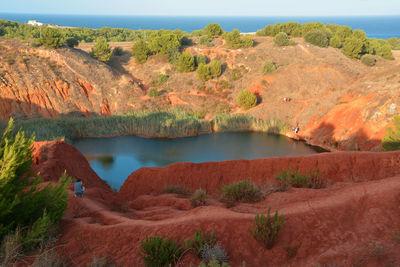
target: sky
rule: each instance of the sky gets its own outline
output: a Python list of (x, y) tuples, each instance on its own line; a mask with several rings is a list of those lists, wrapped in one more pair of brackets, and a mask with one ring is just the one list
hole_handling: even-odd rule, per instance
[(0, 12), (15, 13), (60, 14), (79, 14), (102, 15), (160, 15), (183, 16), (333, 16), (374, 15), (400, 15), (400, 0), (313, 0), (198, 0), (194, 1), (188, 0), (66, 0), (1, 0), (0, 8)]

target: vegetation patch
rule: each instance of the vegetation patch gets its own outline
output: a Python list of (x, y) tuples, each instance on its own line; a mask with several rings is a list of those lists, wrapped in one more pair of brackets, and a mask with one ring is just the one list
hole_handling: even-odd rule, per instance
[(193, 252), (195, 254), (200, 257), (203, 251), (207, 246), (210, 247), (214, 246), (216, 242), (216, 234), (214, 230), (211, 234), (209, 234), (203, 233), (201, 229), (196, 229), (196, 231), (191, 241), (190, 239), (186, 244)]
[(249, 180), (243, 180), (236, 183), (233, 183), (229, 185), (225, 185), (222, 187), (221, 200), (223, 202), (229, 207), (233, 206), (240, 202), (253, 203), (262, 200), (263, 197), (260, 188), (251, 183)]
[(195, 191), (190, 198), (190, 202), (193, 208), (194, 207), (202, 206), (206, 205), (207, 195), (205, 190), (199, 189)]
[(278, 68), (276, 64), (273, 62), (269, 60), (265, 60), (267, 61), (264, 61), (262, 66), (263, 74), (266, 74), (274, 72)]
[(245, 110), (247, 110), (256, 106), (257, 102), (257, 98), (250, 90), (246, 89), (240, 91), (237, 97), (237, 102), (239, 106)]
[(141, 241), (141, 247), (139, 253), (148, 267), (170, 266), (177, 262), (183, 254), (183, 250), (181, 244), (178, 243), (169, 238), (164, 239), (163, 237), (158, 236), (150, 237), (146, 236), (146, 239)]
[(370, 55), (366, 54), (368, 55), (364, 55), (361, 57), (361, 61), (364, 65), (369, 66), (374, 66), (376, 64), (376, 60), (374, 56)]
[(390, 127), (389, 126), (386, 130), (387, 133), (383, 136), (382, 141), (382, 147), (384, 151), (389, 151), (400, 150), (400, 115), (396, 115), (393, 119), (394, 128)]
[(326, 180), (321, 174), (318, 169), (314, 170), (310, 170), (305, 174), (303, 174), (297, 170), (294, 170), (290, 168), (283, 171), (274, 175), (274, 176), (280, 183), (281, 188), (288, 188), (289, 186), (297, 188), (305, 188), (320, 189), (326, 187)]
[(268, 249), (272, 249), (272, 248), (276, 242), (279, 232), (285, 225), (286, 223), (283, 215), (281, 216), (278, 215), (278, 210), (272, 218), (270, 213), (271, 207), (269, 207), (268, 210), (267, 215), (261, 214), (257, 214), (253, 222), (253, 228), (249, 228), (250, 233), (256, 240), (260, 242)]
[(173, 186), (169, 186), (165, 187), (162, 193), (167, 194), (174, 194), (187, 195), (189, 194), (189, 190), (183, 185), (171, 185)]
[[(202, 260), (209, 264), (209, 267), (211, 262), (215, 262), (212, 264), (219, 264), (216, 266), (220, 266), (221, 263), (222, 265), (223, 266), (227, 266), (222, 264), (228, 262), (228, 256), (225, 250), (218, 244), (213, 245), (213, 246), (206, 244), (204, 248), (202, 249), (201, 256)], [(216, 265), (211, 265), (211, 266), (215, 266)]]

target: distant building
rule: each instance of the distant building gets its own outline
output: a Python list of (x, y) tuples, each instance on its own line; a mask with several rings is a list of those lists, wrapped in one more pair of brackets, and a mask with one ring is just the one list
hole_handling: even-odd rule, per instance
[(29, 25), (36, 26), (43, 26), (43, 23), (39, 22), (38, 22), (35, 20), (29, 20), (27, 24)]

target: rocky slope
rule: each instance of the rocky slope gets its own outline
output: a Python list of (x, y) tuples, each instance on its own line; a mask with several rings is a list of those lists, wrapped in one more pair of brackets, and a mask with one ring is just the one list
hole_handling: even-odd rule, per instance
[[(249, 266), (315, 266), (319, 265), (352, 266), (395, 266), (400, 263), (400, 245), (399, 241), (400, 227), (400, 178), (399, 173), (400, 153), (346, 152), (321, 154), (312, 156), (197, 164), (177, 164), (164, 168), (144, 168), (131, 175), (119, 193), (112, 192), (89, 167), (88, 163), (76, 149), (62, 142), (36, 143), (35, 171), (40, 171), (46, 180), (56, 180), (64, 170), (73, 177), (82, 179), (87, 186), (87, 193), (83, 199), (71, 197), (67, 212), (62, 221), (62, 233), (57, 251), (61, 256), (71, 260), (74, 266), (85, 266), (96, 257), (106, 256), (111, 260), (124, 266), (143, 266), (143, 262), (138, 253), (140, 242), (147, 235), (160, 235), (179, 240), (183, 237), (190, 238), (198, 227), (206, 232), (216, 231), (217, 240), (228, 253), (230, 266), (240, 266), (244, 262)], [(245, 174), (240, 170), (247, 170), (246, 175), (262, 187), (274, 182), (270, 174), (288, 166), (304, 169), (317, 167), (328, 178), (329, 186), (324, 189), (292, 189), (288, 191), (271, 193), (263, 201), (252, 204), (242, 204), (228, 209), (215, 197), (218, 190), (223, 184), (238, 180)], [(269, 206), (285, 216), (287, 223), (280, 233), (278, 241), (272, 250), (265, 249), (251, 237), (248, 230), (256, 214), (266, 212)], [(191, 208), (188, 198), (172, 194), (158, 195), (161, 185), (183, 183), (191, 189), (207, 188), (211, 195), (207, 206)], [(199, 259), (187, 253), (180, 261), (178, 266), (197, 266)], [(289, 247), (295, 249), (293, 255), (287, 252)]]
[[(122, 57), (113, 57), (108, 65), (91, 59), (87, 53), (90, 49), (90, 44), (80, 47), (84, 50), (66, 48), (51, 50), (44, 48), (34, 48), (17, 40), (0, 40), (0, 119), (6, 119), (10, 117), (43, 117), (104, 115), (143, 109), (163, 109), (175, 106), (206, 112), (206, 119), (219, 112), (244, 113), (236, 104), (236, 97), (240, 90), (248, 88), (259, 95), (261, 102), (254, 108), (246, 112), (256, 117), (265, 119), (276, 118), (293, 126), (299, 123), (300, 133), (293, 137), (305, 139), (310, 143), (334, 150), (341, 149), (379, 150), (381, 139), (394, 114), (398, 112), (400, 89), (400, 75), (399, 52), (394, 52), (396, 58), (393, 62), (379, 59), (376, 66), (368, 67), (359, 62), (345, 57), (339, 50), (332, 48), (320, 48), (304, 43), (302, 39), (296, 39), (297, 45), (286, 47), (275, 47), (271, 37), (255, 37), (256, 45), (250, 49), (231, 50), (226, 47), (222, 39), (214, 39), (214, 47), (208, 48), (198, 44), (198, 39), (193, 39), (195, 45), (185, 48), (193, 54), (205, 54), (210, 60), (216, 58), (224, 63), (223, 74), (220, 78), (206, 82), (201, 82), (195, 73), (180, 73), (161, 56), (153, 56), (144, 64), (139, 66), (127, 52)], [(157, 86), (162, 96), (150, 99), (146, 94), (160, 73), (168, 74), (169, 78), (165, 84)], [(279, 64), (279, 70), (267, 75), (262, 74), (262, 64), (266, 60), (271, 60)], [(283, 97), (291, 98), (290, 102), (282, 102)], [(230, 85), (222, 89), (222, 80)], [(124, 50), (129, 49), (130, 44), (124, 43)]]

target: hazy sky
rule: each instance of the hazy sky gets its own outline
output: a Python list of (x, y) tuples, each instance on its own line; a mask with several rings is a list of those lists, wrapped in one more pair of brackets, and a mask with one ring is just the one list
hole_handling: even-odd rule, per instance
[(194, 1), (188, 0), (66, 0), (1, 0), (0, 8), (0, 12), (23, 13), (60, 14), (87, 14), (134, 15), (183, 15), (236, 16), (240, 15), (247, 16), (313, 16), (354, 15), (400, 15), (400, 0), (336, 0), (332, 1), (322, 0), (198, 0)]

